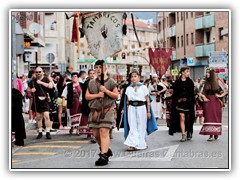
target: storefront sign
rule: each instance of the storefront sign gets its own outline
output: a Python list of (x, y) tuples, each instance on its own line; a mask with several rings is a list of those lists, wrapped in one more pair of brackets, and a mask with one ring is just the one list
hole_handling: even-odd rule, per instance
[(209, 55), (209, 66), (212, 67), (227, 67), (227, 55), (226, 51), (212, 51), (214, 52), (210, 52)]
[(195, 57), (191, 57), (187, 58), (187, 65), (190, 66), (201, 66), (202, 64), (200, 60)]

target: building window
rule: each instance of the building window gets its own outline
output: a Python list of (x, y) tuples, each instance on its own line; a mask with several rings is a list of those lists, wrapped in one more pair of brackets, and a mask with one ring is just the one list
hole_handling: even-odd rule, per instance
[(86, 70), (87, 69), (87, 65), (86, 64), (84, 65), (80, 65), (79, 68), (81, 70)]
[(163, 19), (163, 31), (165, 28), (165, 19)]
[(146, 42), (146, 46), (149, 46), (149, 42)]
[(222, 33), (223, 27), (219, 28), (219, 40), (223, 40), (223, 36), (221, 35)]
[(181, 12), (181, 21), (183, 21), (183, 12)]
[(188, 19), (188, 12), (186, 12), (186, 19)]
[(81, 43), (81, 47), (84, 47), (84, 45), (85, 44)]
[(166, 27), (168, 27), (168, 18), (167, 16)]
[(116, 60), (118, 56), (119, 55), (115, 55), (114, 57), (113, 55), (113, 60)]
[(179, 37), (177, 37), (177, 45), (179, 49)]
[(159, 24), (159, 32), (161, 32), (161, 22), (159, 22), (158, 26)]
[(181, 47), (183, 47), (183, 34), (181, 37)]
[(132, 52), (132, 55), (135, 56), (135, 52)]
[(127, 49), (128, 49), (128, 45), (125, 45), (124, 48)]
[(193, 19), (193, 12), (191, 12), (191, 16)]
[(177, 22), (179, 22), (179, 12), (177, 12)]
[(209, 43), (210, 43), (210, 31), (207, 31), (206, 34), (206, 42)]
[(157, 42), (155, 40), (154, 42), (154, 46), (156, 49), (157, 45)]
[(210, 15), (210, 12), (206, 12), (206, 15)]
[(191, 44), (194, 44), (194, 33), (191, 33)]
[(135, 48), (135, 44), (132, 44), (131, 48), (132, 47), (133, 50)]
[(83, 51), (82, 54), (85, 55), (85, 51)]
[(187, 47), (189, 44), (189, 38), (188, 40), (189, 37), (187, 33), (186, 37), (186, 41)]
[(124, 51), (122, 54), (122, 59), (126, 59), (126, 53)]

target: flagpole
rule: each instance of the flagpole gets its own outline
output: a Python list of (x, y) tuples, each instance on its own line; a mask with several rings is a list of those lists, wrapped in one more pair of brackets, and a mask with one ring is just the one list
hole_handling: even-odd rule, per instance
[(78, 59), (80, 59), (80, 34), (79, 29), (78, 31), (80, 16), (79, 18), (80, 13), (77, 13), (77, 21), (76, 19), (77, 27), (77, 43), (78, 55)]

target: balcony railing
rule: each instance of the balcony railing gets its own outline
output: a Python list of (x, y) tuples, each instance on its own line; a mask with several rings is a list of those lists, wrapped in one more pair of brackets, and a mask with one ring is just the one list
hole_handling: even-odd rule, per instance
[(169, 28), (169, 37), (177, 36), (176, 35), (176, 25), (173, 25), (173, 26)]
[(211, 51), (215, 51), (215, 43), (210, 43), (212, 44), (201, 45), (197, 45), (196, 48), (196, 57), (209, 56), (209, 52)]
[(195, 29), (200, 29), (209, 28), (215, 26), (215, 18), (214, 14), (212, 14), (205, 16), (196, 18), (195, 21)]

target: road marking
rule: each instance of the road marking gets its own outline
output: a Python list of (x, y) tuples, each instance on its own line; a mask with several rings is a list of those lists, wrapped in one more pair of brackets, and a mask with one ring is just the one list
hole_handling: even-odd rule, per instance
[(19, 160), (12, 160), (12, 163), (18, 163), (22, 161)]
[(14, 153), (13, 156), (17, 156), (32, 155), (44, 155), (51, 156), (57, 154), (53, 152), (17, 152), (19, 153)]
[[(137, 152), (138, 151), (128, 152), (132, 154), (130, 154), (126, 156), (114, 158), (111, 159), (111, 161), (171, 161), (175, 153), (179, 146), (179, 144), (175, 144), (177, 145), (163, 147), (161, 148), (150, 150), (151, 151)], [(164, 157), (158, 156), (163, 153), (164, 153), (165, 156)], [(164, 150), (168, 150), (161, 153), (158, 151), (162, 151)]]
[(77, 149), (81, 147), (79, 146), (63, 146), (49, 145), (37, 145), (33, 146), (29, 146), (23, 147), (23, 149), (36, 148), (55, 148), (70, 149)]
[(54, 141), (44, 142), (41, 143), (45, 144), (58, 143), (89, 143), (89, 140), (75, 140), (77, 141), (71, 140), (73, 141)]
[[(170, 129), (166, 126), (161, 126), (163, 125), (159, 126), (158, 125), (158, 130), (156, 131), (167, 131)], [(202, 127), (202, 125), (194, 125), (193, 128), (194, 131), (200, 131)], [(120, 130), (115, 129), (114, 132), (115, 133), (120, 133), (124, 132), (124, 129), (122, 128), (118, 129)], [(228, 129), (228, 126), (226, 125), (222, 125), (223, 130), (224, 129)]]

